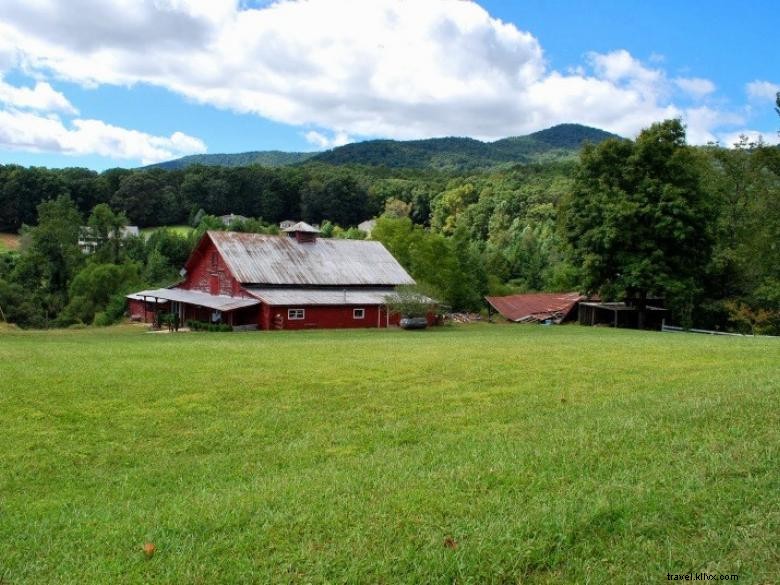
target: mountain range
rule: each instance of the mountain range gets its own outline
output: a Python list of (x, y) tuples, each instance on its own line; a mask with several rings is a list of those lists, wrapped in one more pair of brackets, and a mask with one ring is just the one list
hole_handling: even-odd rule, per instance
[(356, 165), (383, 166), (391, 168), (431, 168), (443, 170), (477, 170), (517, 164), (526, 164), (573, 158), (585, 142), (598, 143), (611, 138), (622, 138), (614, 134), (598, 129), (577, 124), (562, 124), (524, 136), (506, 138), (491, 142), (483, 142), (472, 138), (450, 137), (403, 141), (382, 139), (351, 143), (321, 152), (301, 152), (259, 151), (231, 154), (206, 154), (192, 155), (152, 165), (146, 168), (180, 169), (197, 164), (215, 166), (245, 166), (254, 164), (271, 167), (310, 163), (334, 165)]

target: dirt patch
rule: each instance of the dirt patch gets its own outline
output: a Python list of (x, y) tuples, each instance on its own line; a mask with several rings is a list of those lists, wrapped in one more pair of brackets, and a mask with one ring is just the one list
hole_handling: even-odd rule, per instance
[(20, 241), (21, 237), (17, 234), (5, 233), (0, 233), (0, 250), (4, 249), (13, 250), (18, 250), (20, 246)]

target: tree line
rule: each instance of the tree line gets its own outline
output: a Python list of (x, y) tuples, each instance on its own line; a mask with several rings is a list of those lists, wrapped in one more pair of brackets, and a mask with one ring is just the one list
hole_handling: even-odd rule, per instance
[[(605, 299), (664, 297), (678, 324), (769, 333), (780, 331), (780, 264), (776, 260), (780, 238), (780, 149), (744, 139), (733, 148), (687, 146), (683, 124), (673, 119), (646, 128), (635, 141), (613, 139), (583, 149), (578, 160), (515, 166), (507, 169), (468, 173), (313, 164), (272, 169), (256, 166), (231, 168), (195, 166), (180, 170), (113, 170), (97, 173), (83, 169), (54, 170), (0, 165), (0, 231), (22, 231), (24, 244), (21, 254), (0, 254), (0, 304), (8, 320), (30, 327), (111, 322), (122, 316), (124, 292), (145, 286), (170, 284), (203, 230), (224, 228), (214, 216), (234, 212), (254, 219), (231, 228), (272, 233), (281, 219), (298, 219), (321, 224), (324, 237), (366, 237), (354, 227), (365, 218), (380, 217), (371, 237), (383, 242), (420, 284), (455, 310), (479, 310), (485, 294), (575, 290), (601, 295)], [(118, 240), (119, 227), (128, 223), (144, 226), (191, 224), (195, 229), (190, 235), (159, 229), (147, 237)], [(87, 257), (77, 249), (78, 228), (84, 224), (101, 233), (99, 250)]]

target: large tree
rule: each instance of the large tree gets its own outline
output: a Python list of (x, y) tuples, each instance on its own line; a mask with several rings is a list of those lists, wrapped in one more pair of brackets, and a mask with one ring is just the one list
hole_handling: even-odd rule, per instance
[(681, 318), (685, 320), (710, 250), (708, 219), (712, 212), (702, 189), (700, 167), (696, 155), (685, 143), (685, 128), (679, 120), (668, 120), (653, 125), (640, 133), (635, 142), (615, 139), (583, 149), (565, 219), (565, 230), (575, 264), (581, 268), (584, 288), (589, 292), (600, 292), (604, 298), (636, 297), (640, 308), (640, 326), (643, 326), (645, 301), (650, 294), (666, 296)]
[(123, 229), (128, 223), (127, 217), (122, 213), (115, 213), (108, 204), (102, 203), (95, 206), (87, 222), (92, 237), (96, 239), (97, 245), (93, 260), (97, 262), (104, 262), (115, 263), (119, 262), (124, 234)]

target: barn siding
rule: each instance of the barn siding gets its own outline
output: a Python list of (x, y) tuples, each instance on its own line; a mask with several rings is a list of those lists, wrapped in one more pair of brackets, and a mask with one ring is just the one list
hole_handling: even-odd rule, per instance
[(128, 299), (128, 314), (132, 320), (139, 320), (145, 323), (153, 323), (156, 311), (163, 313), (167, 313), (170, 309), (170, 303), (156, 303), (151, 301), (147, 302), (139, 299)]
[(146, 322), (145, 309), (145, 304), (143, 300), (131, 299), (128, 302), (128, 311), (131, 319)]
[[(276, 329), (276, 315), (282, 315), (282, 328), (291, 330), (319, 328), (367, 328), (386, 327), (388, 322), (385, 308), (377, 306), (344, 305), (336, 306), (278, 306), (270, 307), (264, 305), (264, 313), (266, 317), (261, 328)], [(300, 308), (305, 309), (305, 320), (288, 320), (288, 309), (295, 309)], [(354, 319), (352, 311), (357, 308), (365, 309), (365, 317), (361, 319)], [(399, 319), (398, 315), (390, 315), (389, 322), (391, 326), (398, 325)]]
[(244, 291), (239, 282), (233, 277), (223, 259), (210, 239), (205, 237), (193, 255), (184, 282), (179, 285), (180, 288), (199, 291), (215, 295), (212, 284), (214, 278), (218, 283), (216, 294), (239, 297), (250, 297)]

